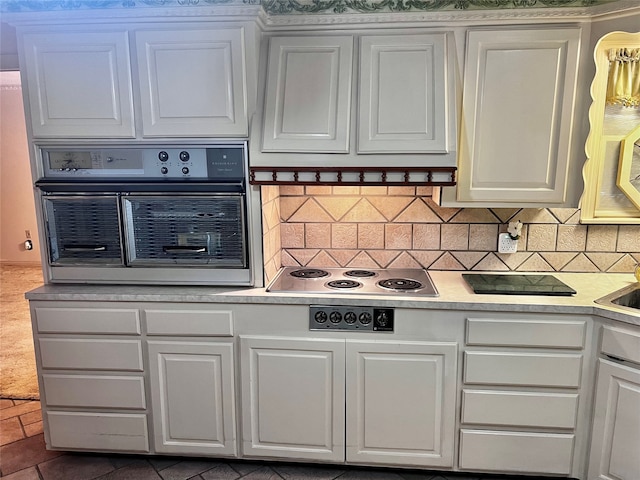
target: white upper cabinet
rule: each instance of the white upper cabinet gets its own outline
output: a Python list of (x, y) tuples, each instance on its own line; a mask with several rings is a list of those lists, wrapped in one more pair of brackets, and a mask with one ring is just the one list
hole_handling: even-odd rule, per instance
[(37, 138), (57, 137), (78, 138), (92, 137), (103, 138), (135, 138), (128, 33), (124, 30), (115, 31), (71, 33), (55, 32), (25, 34), (23, 38), (24, 54), (22, 68), (25, 90), (28, 95), (33, 136)]
[[(458, 167), (457, 202), (490, 206), (539, 206), (561, 204), (565, 201), (569, 163), (572, 153), (572, 129), (581, 33), (580, 28), (556, 28), (522, 29), (514, 30), (480, 30), (468, 32), (465, 66)], [(446, 201), (452, 200), (450, 196), (445, 196)]]
[(327, 36), (323, 37), (275, 37), (270, 40), (266, 91), (262, 150), (266, 152), (314, 152), (347, 153), (349, 149), (349, 122), (351, 107), (351, 93), (353, 36)]
[(164, 30), (136, 31), (135, 42), (137, 51), (143, 136), (248, 136), (247, 105), (245, 78), (244, 37), (242, 28), (209, 28), (170, 31)]
[(436, 152), (447, 153), (447, 122), (448, 114), (447, 103), (445, 57), (446, 39), (444, 34), (428, 34), (430, 35), (365, 36), (360, 39), (360, 74), (358, 140), (358, 153)]
[(249, 101), (249, 90), (255, 91), (255, 71), (257, 67), (254, 51), (246, 46), (255, 45), (256, 29), (248, 24), (215, 24), (203, 23), (142, 27), (128, 25), (116, 30), (101, 27), (95, 32), (83, 30), (64, 32), (59, 27), (26, 31), (23, 35), (24, 58), (22, 72), (27, 88), (33, 138), (248, 137), (248, 109), (256, 100)]
[(252, 166), (315, 167), (414, 167), (455, 166), (455, 123), (453, 63), (453, 33), (426, 33), (425, 29), (402, 33), (396, 30), (350, 31), (350, 35), (314, 35), (272, 36), (262, 52), (267, 55), (263, 73), (266, 84), (264, 98), (258, 102), (263, 109), (254, 126), (259, 142), (252, 141)]

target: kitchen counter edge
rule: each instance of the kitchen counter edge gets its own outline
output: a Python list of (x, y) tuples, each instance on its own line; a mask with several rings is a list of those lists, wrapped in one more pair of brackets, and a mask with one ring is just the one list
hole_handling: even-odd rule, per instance
[(270, 293), (263, 288), (239, 287), (115, 285), (47, 284), (25, 293), (27, 300), (48, 301), (114, 301), (204, 303), (312, 304), (350, 305), (354, 306), (363, 305), (400, 308), (552, 313), (596, 315), (625, 323), (640, 325), (640, 314), (596, 304), (595, 300), (634, 283), (636, 278), (631, 274), (591, 273), (551, 273), (557, 278), (575, 289), (578, 293), (573, 296), (493, 295), (475, 294), (463, 279), (460, 272), (429, 271), (431, 277), (439, 293), (438, 297), (336, 294)]

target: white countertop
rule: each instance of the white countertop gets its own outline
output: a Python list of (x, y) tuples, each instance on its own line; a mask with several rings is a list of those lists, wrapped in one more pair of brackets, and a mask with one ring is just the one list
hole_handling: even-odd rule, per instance
[(640, 312), (636, 314), (627, 310), (595, 304), (595, 300), (635, 283), (634, 274), (582, 273), (551, 273), (557, 278), (576, 290), (578, 294), (571, 296), (500, 295), (475, 294), (460, 275), (464, 272), (439, 271), (428, 271), (439, 293), (439, 297), (425, 297), (337, 294), (276, 293), (266, 292), (264, 288), (233, 287), (109, 285), (80, 285), (48, 284), (26, 293), (26, 298), (30, 300), (108, 301), (212, 303), (327, 304), (386, 306), (401, 308), (472, 310), (554, 313), (594, 314), (631, 324), (640, 325)]

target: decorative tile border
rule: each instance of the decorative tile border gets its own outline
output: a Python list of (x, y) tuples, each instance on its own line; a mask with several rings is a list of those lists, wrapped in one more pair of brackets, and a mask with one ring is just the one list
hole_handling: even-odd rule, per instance
[[(438, 270), (607, 272), (632, 272), (636, 263), (640, 262), (640, 225), (579, 225), (580, 210), (576, 209), (555, 208), (545, 209), (514, 209), (454, 208), (440, 207), (433, 199), (433, 189), (428, 187), (379, 187), (281, 186), (278, 194), (269, 192), (269, 201), (279, 203), (281, 251), (271, 242), (264, 258), (274, 259), (266, 270), (277, 271), (277, 258), (285, 266), (374, 268), (423, 268)], [(519, 243), (519, 252), (512, 254), (497, 254), (497, 237), (511, 219), (525, 223)]]

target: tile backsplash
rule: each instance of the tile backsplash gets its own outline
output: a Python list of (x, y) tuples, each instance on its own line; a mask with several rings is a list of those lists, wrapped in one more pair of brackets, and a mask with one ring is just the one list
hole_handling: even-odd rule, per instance
[[(580, 210), (564, 208), (521, 209), (515, 208), (442, 208), (434, 201), (432, 187), (379, 187), (271, 186), (262, 188), (265, 264), (266, 277), (268, 282), (281, 266), (380, 268), (424, 268), (435, 270), (610, 272), (632, 272), (636, 263), (640, 261), (640, 225), (579, 225)], [(505, 232), (508, 221), (517, 221), (524, 223), (517, 253), (505, 254), (497, 253), (498, 233)]]

